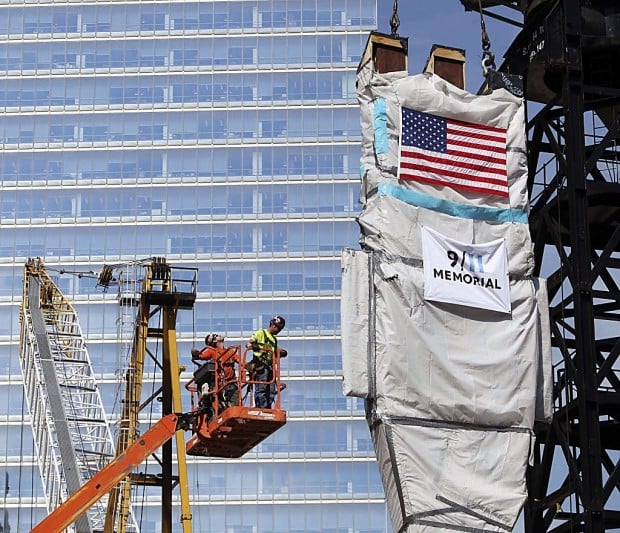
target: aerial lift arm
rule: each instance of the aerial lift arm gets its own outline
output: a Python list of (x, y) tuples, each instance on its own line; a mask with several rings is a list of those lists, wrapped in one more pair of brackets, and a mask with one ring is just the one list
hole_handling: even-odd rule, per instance
[(172, 413), (166, 416), (150, 428), (121, 454), (113, 460), (57, 508), (34, 528), (30, 533), (58, 533), (64, 530), (73, 523), (97, 501), (110, 491), (117, 483), (127, 476), (144, 461), (144, 459), (154, 452), (174, 436), (178, 430), (184, 430), (189, 428), (191, 415), (180, 415)]

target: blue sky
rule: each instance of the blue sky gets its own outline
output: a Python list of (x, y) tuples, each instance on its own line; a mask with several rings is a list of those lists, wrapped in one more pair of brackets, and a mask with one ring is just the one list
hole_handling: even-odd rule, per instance
[[(409, 70), (412, 75), (422, 71), (434, 43), (466, 50), (467, 65), (466, 76), (466, 88), (472, 92), (476, 93), (483, 82), (481, 63), (482, 53), (480, 22), (480, 15), (475, 12), (466, 12), (459, 0), (398, 0), (398, 11), (400, 20), (399, 35), (409, 38)], [(495, 53), (497, 66), (501, 64), (503, 55), (517, 33), (516, 27), (486, 17), (485, 22), (491, 45), (491, 50)], [(378, 11), (379, 31), (390, 34), (389, 21), (393, 10), (394, 0), (378, 0)], [(502, 14), (519, 19), (519, 14), (513, 10), (504, 10)]]

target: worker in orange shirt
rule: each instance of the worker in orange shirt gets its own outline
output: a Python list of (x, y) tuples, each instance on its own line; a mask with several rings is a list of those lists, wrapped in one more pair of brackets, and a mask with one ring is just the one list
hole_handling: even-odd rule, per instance
[(239, 362), (239, 357), (238, 350), (234, 347), (225, 348), (224, 343), (225, 340), (223, 336), (216, 334), (209, 334), (205, 339), (206, 346), (200, 351), (193, 349), (192, 354), (193, 359), (215, 362), (215, 377), (212, 389), (216, 387), (219, 391), (219, 400), (220, 412), (230, 406), (234, 406), (239, 405), (239, 399), (238, 382), (235, 367)]

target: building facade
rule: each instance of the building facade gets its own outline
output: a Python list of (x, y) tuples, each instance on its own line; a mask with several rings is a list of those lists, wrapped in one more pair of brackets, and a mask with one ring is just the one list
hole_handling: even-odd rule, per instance
[[(342, 396), (340, 352), (340, 250), (357, 245), (359, 230), (356, 222), (361, 134), (354, 85), (357, 66), (369, 32), (376, 26), (376, 0), (99, 1), (7, 0), (0, 7), (0, 309), (0, 445), (6, 452), (0, 461), (4, 531), (26, 531), (45, 514), (45, 502), (34, 452), (18, 361), (19, 314), (24, 261), (40, 256), (78, 312), (104, 400), (113, 418), (124, 347), (119, 340), (119, 307), (115, 295), (97, 288), (96, 275), (104, 264), (124, 265), (153, 256), (165, 256), (170, 264), (199, 268), (198, 299), (194, 311), (178, 313), (179, 354), (187, 354), (210, 331), (225, 334), (229, 343), (242, 343), (275, 314), (286, 316), (287, 326), (279, 338), (290, 354), (284, 363), (283, 407), (290, 418), (286, 426), (241, 460), (192, 459), (189, 464), (194, 530), (225, 532), (382, 532), (390, 529), (362, 400)], [(156, 499), (146, 496), (136, 516), (144, 531), (157, 531)]]

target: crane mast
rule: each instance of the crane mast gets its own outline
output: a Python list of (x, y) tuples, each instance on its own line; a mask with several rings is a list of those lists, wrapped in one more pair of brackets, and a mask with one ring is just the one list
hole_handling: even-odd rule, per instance
[[(176, 317), (178, 309), (192, 309), (196, 298), (197, 270), (192, 268), (170, 267), (163, 258), (154, 257), (147, 266), (140, 293), (130, 361), (125, 376), (125, 391), (117, 442), (117, 456), (123, 455), (140, 437), (140, 413), (157, 399), (161, 399), (161, 408), (163, 416), (181, 412), (180, 371), (176, 343)], [(161, 486), (162, 515), (162, 531), (172, 531), (172, 520), (173, 490), (177, 487), (180, 493), (181, 521), (184, 532), (191, 532), (191, 519), (187, 478), (185, 445), (183, 431), (176, 435), (176, 454), (177, 474), (173, 472), (174, 457), (173, 442), (168, 440), (162, 445), (161, 475), (126, 476), (110, 491), (104, 533), (123, 533), (127, 531), (131, 508), (132, 489), (137, 485)], [(145, 366), (150, 361), (158, 375), (155, 379), (159, 388), (147, 398), (142, 400)], [(161, 359), (157, 358), (157, 350), (150, 345), (154, 341), (162, 344)], [(103, 275), (110, 281), (109, 271), (104, 268)]]
[[(25, 266), (22, 304), (20, 312), (20, 342), (19, 359), (24, 381), (24, 386), (48, 511), (50, 512), (77, 490), (114, 457), (114, 444), (89, 356), (75, 310), (48, 274), (41, 259), (29, 259)], [(78, 520), (71, 530), (79, 533), (100, 531), (105, 519), (106, 503), (105, 497)]]

